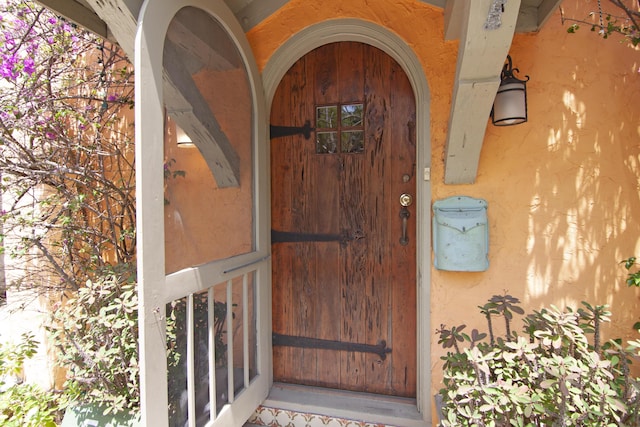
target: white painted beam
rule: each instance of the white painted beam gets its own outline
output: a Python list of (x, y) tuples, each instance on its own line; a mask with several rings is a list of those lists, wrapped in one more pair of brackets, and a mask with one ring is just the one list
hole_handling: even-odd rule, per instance
[(37, 2), (68, 20), (106, 39), (111, 38), (106, 23), (100, 19), (98, 15), (92, 10), (75, 1), (65, 0), (38, 0)]
[(499, 80), (475, 81), (460, 81), (455, 85), (452, 109), (456, 111), (450, 118), (448, 140), (445, 161), (445, 184), (462, 184), (473, 183), (476, 177), (482, 144), (487, 125), (487, 121), (499, 84)]
[(446, 184), (469, 184), (475, 182), (481, 150), (493, 100), (499, 84), (500, 74), (511, 44), (520, 7), (520, 0), (508, 0), (503, 11), (498, 14), (500, 25), (496, 27), (496, 20), (489, 19), (492, 8), (500, 0), (464, 0), (468, 4), (458, 10), (465, 15), (461, 18), (463, 23), (459, 48), (457, 65), (445, 152), (445, 175), (444, 180)]
[(85, 0), (96, 13), (107, 25), (110, 31), (114, 36), (120, 46), (132, 61), (134, 57), (134, 48), (138, 17), (143, 1), (144, 0)]

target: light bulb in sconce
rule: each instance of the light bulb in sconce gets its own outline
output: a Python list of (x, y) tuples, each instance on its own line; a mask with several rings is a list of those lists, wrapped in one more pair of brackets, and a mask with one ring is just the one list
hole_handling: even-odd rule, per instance
[(176, 140), (178, 147), (185, 148), (194, 147), (194, 144), (192, 140), (189, 136), (182, 128), (177, 125), (176, 126)]

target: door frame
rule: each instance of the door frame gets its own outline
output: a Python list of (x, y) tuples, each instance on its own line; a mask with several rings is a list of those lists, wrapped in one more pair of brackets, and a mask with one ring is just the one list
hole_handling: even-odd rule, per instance
[(332, 42), (353, 41), (368, 44), (380, 49), (396, 60), (405, 72), (413, 88), (416, 105), (416, 167), (418, 178), (416, 184), (417, 239), (416, 258), (417, 316), (416, 320), (417, 346), (417, 389), (416, 404), (424, 422), (430, 425), (432, 408), (431, 389), (431, 357), (430, 344), (431, 338), (430, 315), (431, 225), (431, 185), (430, 181), (431, 155), (430, 132), (430, 92), (422, 65), (417, 56), (405, 42), (395, 34), (371, 22), (355, 19), (336, 19), (322, 22), (306, 28), (295, 34), (274, 52), (262, 72), (262, 77), (269, 117), (273, 98), (280, 81), (289, 69), (296, 61), (315, 48)]
[[(270, 239), (270, 212), (268, 162), (268, 122), (261, 79), (253, 53), (243, 31), (234, 14), (223, 1), (195, 0), (145, 0), (140, 12), (135, 44), (135, 134), (137, 231), (138, 305), (141, 425), (163, 427), (168, 426), (167, 375), (161, 374), (167, 372), (166, 321), (164, 314), (167, 303), (249, 272), (255, 272), (256, 287), (257, 375), (235, 399), (226, 405), (208, 426), (243, 425), (266, 396), (271, 382), (271, 306)], [(165, 274), (164, 192), (163, 184), (164, 142), (163, 62), (162, 58), (166, 32), (172, 19), (181, 8), (191, 6), (201, 9), (217, 20), (226, 30), (242, 58), (251, 92), (253, 116), (252, 121), (253, 167), (255, 239), (254, 249), (248, 253), (184, 269), (169, 275)], [(195, 420), (191, 417), (189, 425), (195, 427)]]

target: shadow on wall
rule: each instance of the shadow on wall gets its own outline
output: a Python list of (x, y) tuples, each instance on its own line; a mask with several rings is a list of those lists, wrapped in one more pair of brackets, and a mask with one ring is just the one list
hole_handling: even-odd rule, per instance
[[(625, 280), (627, 271), (618, 262), (640, 252), (640, 192), (640, 140), (638, 130), (640, 115), (638, 104), (640, 77), (638, 70), (640, 54), (620, 43), (620, 39), (602, 40), (586, 28), (575, 34), (568, 34), (560, 22), (550, 22), (543, 35), (519, 38), (512, 49), (521, 61), (520, 67), (532, 76), (529, 91), (530, 122), (519, 129), (491, 129), (490, 151), (503, 151), (507, 145), (514, 148), (505, 152), (500, 173), (519, 210), (508, 229), (518, 231), (502, 237), (505, 246), (516, 249), (509, 257), (505, 251), (499, 263), (521, 263), (521, 282), (526, 284), (522, 290), (509, 286), (511, 293), (521, 298), (531, 310), (550, 304), (579, 307), (581, 301), (610, 305), (613, 316), (608, 333), (610, 337), (636, 337), (631, 327), (640, 317), (637, 289), (628, 289)], [(565, 13), (583, 13), (577, 9), (565, 9)], [(497, 152), (485, 155), (501, 156)]]
[[(510, 54), (523, 75), (529, 74), (528, 95), (529, 122), (511, 127), (488, 127), (482, 151), (476, 183), (469, 186), (434, 186), (434, 200), (462, 194), (487, 200), (490, 232), (490, 267), (485, 273), (457, 273), (434, 271), (432, 277), (432, 313), (434, 332), (441, 323), (449, 326), (466, 323), (469, 329), (487, 327), (477, 307), (496, 294), (508, 293), (520, 299), (527, 312), (551, 305), (579, 308), (583, 300), (595, 305), (609, 304), (613, 321), (603, 331), (607, 337), (638, 338), (632, 326), (640, 317), (640, 291), (625, 284), (627, 272), (619, 262), (633, 255), (640, 255), (640, 106), (637, 101), (640, 97), (640, 53), (619, 43), (620, 39), (601, 40), (587, 28), (569, 35), (557, 12), (539, 34), (516, 36)], [(439, 388), (440, 356), (445, 353), (435, 338), (433, 342), (434, 388)], [(574, 0), (564, 4), (585, 4), (580, 0)]]
[[(533, 184), (529, 207), (526, 248), (530, 256), (527, 272), (527, 300), (535, 306), (551, 297), (558, 305), (577, 305), (582, 299), (592, 303), (610, 305), (614, 316), (610, 336), (633, 336), (631, 326), (638, 318), (638, 292), (627, 288), (625, 281), (626, 271), (618, 262), (639, 252), (640, 218), (633, 214), (640, 212), (638, 185), (640, 176), (638, 127), (640, 112), (636, 107), (638, 96), (638, 62), (627, 58), (638, 54), (632, 50), (620, 45), (619, 41), (595, 39), (572, 57), (573, 35), (567, 35), (563, 59), (557, 58), (557, 74), (539, 73), (553, 98), (547, 101), (558, 108), (546, 124), (544, 138), (546, 161), (539, 164), (530, 180)], [(544, 97), (538, 97), (534, 108), (545, 111)], [(585, 29), (582, 37), (596, 38), (595, 34)], [(553, 77), (563, 77), (566, 83)]]

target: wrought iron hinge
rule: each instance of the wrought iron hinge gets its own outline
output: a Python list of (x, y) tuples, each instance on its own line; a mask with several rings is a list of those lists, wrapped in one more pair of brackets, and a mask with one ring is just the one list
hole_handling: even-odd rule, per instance
[(308, 140), (311, 136), (311, 132), (316, 129), (311, 127), (310, 121), (308, 119), (302, 127), (270, 125), (270, 139), (287, 136), (291, 136), (301, 134)]
[(346, 342), (306, 337), (298, 336), (285, 335), (273, 333), (273, 346), (284, 346), (302, 348), (311, 348), (320, 349), (369, 353), (375, 354), (379, 356), (381, 360), (385, 360), (387, 354), (393, 351), (386, 346), (386, 340), (381, 340), (377, 345), (367, 344)]

